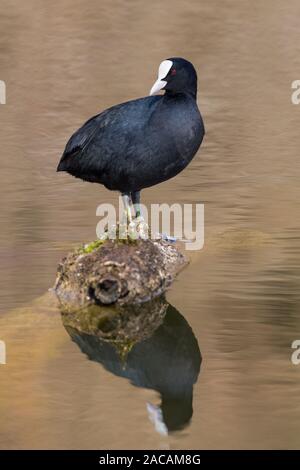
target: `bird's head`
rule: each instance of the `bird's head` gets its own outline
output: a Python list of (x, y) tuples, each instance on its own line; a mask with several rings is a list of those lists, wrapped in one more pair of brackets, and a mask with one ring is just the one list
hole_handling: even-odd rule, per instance
[(182, 58), (170, 58), (160, 63), (158, 73), (158, 78), (154, 84), (150, 91), (150, 96), (157, 94), (160, 90), (165, 90), (167, 94), (171, 94), (186, 93), (190, 94), (196, 98), (197, 90), (197, 73), (192, 63)]

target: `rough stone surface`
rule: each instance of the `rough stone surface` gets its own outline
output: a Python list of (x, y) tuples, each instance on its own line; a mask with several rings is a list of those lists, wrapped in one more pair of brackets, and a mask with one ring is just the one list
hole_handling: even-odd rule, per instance
[(63, 309), (72, 310), (93, 305), (132, 305), (146, 302), (164, 293), (171, 284), (177, 274), (187, 263), (187, 259), (174, 244), (170, 244), (162, 240), (157, 241), (145, 240), (130, 241), (106, 240), (91, 251), (83, 249), (76, 250), (68, 254), (59, 265), (54, 289)]

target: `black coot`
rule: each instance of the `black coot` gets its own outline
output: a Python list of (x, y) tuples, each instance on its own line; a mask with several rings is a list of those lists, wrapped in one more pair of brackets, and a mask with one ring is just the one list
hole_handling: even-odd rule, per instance
[[(150, 92), (150, 96), (134, 100), (114, 106), (91, 118), (69, 139), (56, 171), (66, 171), (72, 175), (87, 181), (103, 184), (107, 189), (119, 191), (135, 204), (139, 203), (141, 190), (172, 178), (186, 167), (195, 155), (203, 139), (204, 133), (203, 121), (196, 102), (197, 88), (197, 74), (192, 64), (183, 58), (171, 58), (162, 62), (159, 67), (158, 78)], [(161, 90), (165, 90), (165, 95), (153, 96)]]

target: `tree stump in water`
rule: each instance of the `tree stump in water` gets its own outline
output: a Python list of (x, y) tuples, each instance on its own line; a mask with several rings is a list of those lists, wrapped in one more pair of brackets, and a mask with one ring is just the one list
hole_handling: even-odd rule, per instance
[(178, 273), (187, 263), (187, 259), (174, 244), (161, 240), (154, 241), (150, 240), (108, 240), (102, 241), (98, 240), (80, 249), (74, 251), (67, 255), (59, 265), (54, 289), (63, 310), (72, 310), (87, 307), (91, 305), (114, 305), (118, 306), (144, 303), (164, 293), (171, 284)]

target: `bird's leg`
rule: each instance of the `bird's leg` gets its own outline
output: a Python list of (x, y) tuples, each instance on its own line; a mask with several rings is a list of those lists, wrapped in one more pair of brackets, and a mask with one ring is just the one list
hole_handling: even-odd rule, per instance
[(130, 223), (132, 220), (131, 208), (132, 204), (130, 192), (129, 194), (122, 193), (122, 199), (124, 207), (124, 218), (127, 224), (127, 220)]
[(132, 204), (131, 197), (130, 193), (122, 193), (122, 200), (124, 208), (123, 215), (123, 216), (119, 224), (119, 238), (124, 239), (126, 239), (128, 234), (128, 228), (130, 224), (132, 221), (132, 217), (131, 208)]
[(130, 224), (135, 231), (136, 237), (145, 239), (148, 238), (148, 232), (149, 228), (143, 217), (141, 209), (140, 200), (140, 191), (136, 191), (131, 193), (131, 196), (135, 212), (135, 217), (131, 224)]
[(142, 214), (140, 204), (140, 191), (136, 191), (131, 193), (132, 202), (134, 207), (135, 213), (135, 218), (142, 217)]

